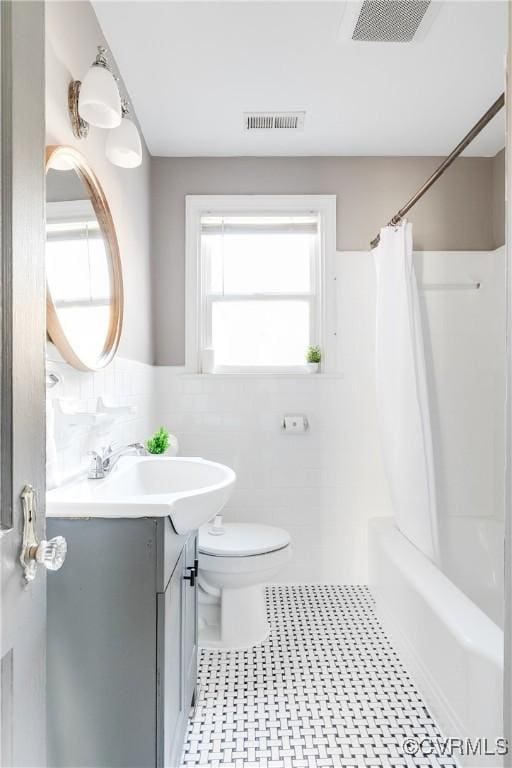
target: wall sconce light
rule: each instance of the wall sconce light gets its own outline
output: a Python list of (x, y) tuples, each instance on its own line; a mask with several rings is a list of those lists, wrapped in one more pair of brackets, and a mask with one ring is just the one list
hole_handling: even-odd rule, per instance
[(122, 99), (122, 119), (120, 124), (109, 131), (106, 142), (106, 157), (114, 164), (126, 168), (132, 168), (141, 165), (142, 161), (142, 148), (139, 133), (135, 125), (129, 117), (129, 108), (127, 100)]
[(126, 100), (122, 101), (116, 79), (111, 70), (107, 56), (106, 48), (98, 45), (98, 54), (82, 81), (71, 81), (68, 91), (68, 105), (73, 133), (77, 139), (87, 138), (90, 126), (109, 130), (106, 147), (107, 158), (113, 163), (121, 167), (130, 168), (139, 166), (142, 161), (142, 149), (140, 137), (136, 126), (127, 116), (129, 111)]
[(79, 91), (79, 97), (78, 110), (81, 117), (93, 126), (106, 129), (112, 128), (120, 124), (122, 116), (121, 107), (121, 99), (117, 85), (109, 66), (105, 48), (98, 45), (98, 53), (95, 60), (83, 79)]

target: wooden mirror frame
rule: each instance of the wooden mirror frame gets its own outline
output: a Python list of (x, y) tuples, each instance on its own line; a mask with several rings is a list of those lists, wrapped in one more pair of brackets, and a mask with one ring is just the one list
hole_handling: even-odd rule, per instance
[(60, 154), (70, 159), (75, 170), (87, 191), (110, 255), (113, 285), (112, 310), (111, 320), (103, 350), (95, 365), (83, 361), (68, 341), (58, 316), (47, 280), (46, 284), (47, 296), (46, 302), (47, 312), (47, 334), (66, 362), (83, 371), (96, 371), (105, 367), (111, 362), (117, 351), (122, 331), (124, 300), (122, 270), (118, 241), (113, 220), (107, 200), (102, 187), (92, 169), (83, 155), (72, 147), (63, 145), (55, 145), (46, 147), (45, 176), (54, 161)]

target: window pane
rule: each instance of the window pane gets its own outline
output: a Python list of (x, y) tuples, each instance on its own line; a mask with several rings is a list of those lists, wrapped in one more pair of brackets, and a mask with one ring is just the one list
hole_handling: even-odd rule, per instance
[(249, 366), (280, 366), (304, 364), (304, 353), (309, 344), (310, 312), (309, 302), (297, 300), (249, 300), (245, 301), (212, 301), (212, 345), (215, 350), (216, 365)]
[(71, 345), (78, 353), (83, 360), (96, 360), (104, 351), (112, 318), (112, 309), (110, 304), (104, 306), (81, 306), (59, 307), (59, 319), (65, 335)]
[(54, 301), (91, 300), (103, 298), (110, 299), (112, 292), (112, 280), (110, 262), (107, 256), (104, 241), (100, 238), (89, 239), (85, 236), (80, 239), (67, 240), (63, 239), (47, 241), (46, 252), (46, 265), (48, 280)]
[(273, 234), (249, 233), (251, 234), (207, 235), (202, 236), (205, 253), (209, 255), (210, 285), (206, 287), (209, 292), (226, 294), (255, 293), (302, 293), (311, 291), (311, 253), (317, 235), (298, 233), (283, 233)]
[(83, 360), (96, 360), (104, 351), (110, 328), (112, 317), (112, 277), (110, 259), (98, 226), (91, 228), (87, 222), (74, 222), (54, 225), (48, 235), (46, 246), (46, 268), (48, 287), (54, 304), (57, 309), (59, 321), (70, 344)]

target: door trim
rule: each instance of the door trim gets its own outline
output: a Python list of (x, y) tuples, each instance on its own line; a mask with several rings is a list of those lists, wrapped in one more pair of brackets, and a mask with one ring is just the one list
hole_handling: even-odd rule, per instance
[(508, 7), (508, 42), (505, 97), (506, 121), (506, 256), (506, 284), (507, 300), (506, 341), (507, 378), (506, 385), (506, 412), (505, 416), (506, 434), (505, 479), (505, 515), (504, 578), (505, 616), (504, 627), (503, 732), (508, 741), (509, 751), (503, 765), (512, 766), (512, 592), (512, 405), (511, 401), (512, 391), (512, 287), (511, 283), (512, 271), (512, 52), (511, 48), (512, 38), (512, 15), (510, 1)]
[(1, 258), (0, 281), (0, 334), (1, 344), (0, 367), (0, 531), (12, 529), (13, 522), (13, 426), (12, 422), (13, 402), (12, 388), (13, 274), (12, 266), (13, 252), (12, 215), (13, 195), (13, 183), (12, 160), (13, 156), (12, 125), (13, 46), (12, 31), (12, 3), (0, 3), (0, 108), (1, 112), (0, 135), (0, 168), (2, 176), (0, 218)]

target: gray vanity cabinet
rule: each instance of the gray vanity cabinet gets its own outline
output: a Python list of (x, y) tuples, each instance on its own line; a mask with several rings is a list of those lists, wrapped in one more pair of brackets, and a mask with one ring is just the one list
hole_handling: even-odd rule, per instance
[[(179, 764), (184, 731), (186, 727), (190, 708), (195, 703), (197, 672), (197, 594), (196, 583), (198, 563), (197, 554), (197, 536), (190, 536), (183, 549), (177, 564), (164, 592), (157, 595), (157, 612), (158, 622), (157, 639), (158, 741), (159, 752), (157, 756), (157, 766), (163, 768)], [(178, 610), (183, 618), (180, 627), (173, 619)]]
[(68, 541), (68, 557), (63, 567), (48, 584), (48, 766), (67, 768), (172, 768), (179, 764), (190, 709), (194, 702), (197, 670), (197, 537), (195, 532), (187, 537), (177, 535), (168, 518), (153, 519), (84, 520), (48, 519), (48, 535), (63, 534)]
[[(183, 622), (184, 634), (184, 657), (183, 661), (185, 693), (185, 700), (190, 702), (190, 696), (194, 696), (194, 704), (197, 682), (198, 633), (197, 593), (198, 559), (198, 539), (196, 535), (188, 538), (185, 548), (185, 564), (187, 575), (184, 581), (184, 618)], [(190, 574), (193, 569), (194, 577), (190, 582)]]

